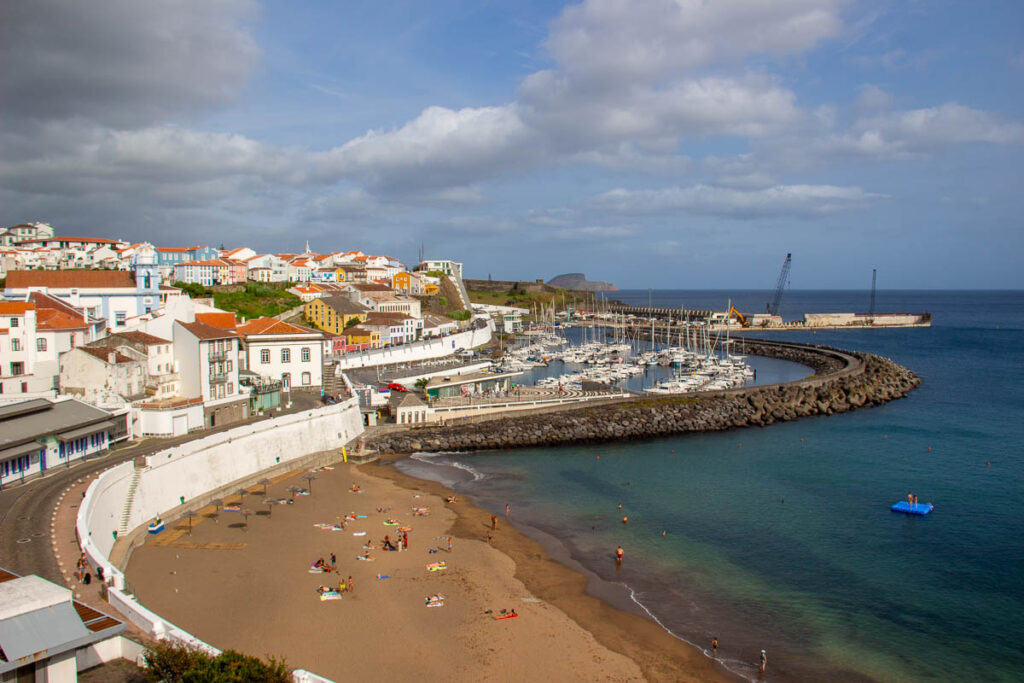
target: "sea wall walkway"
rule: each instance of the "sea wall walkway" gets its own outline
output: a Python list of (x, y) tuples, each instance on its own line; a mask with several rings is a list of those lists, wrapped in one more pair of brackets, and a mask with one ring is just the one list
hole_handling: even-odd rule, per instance
[(551, 412), (496, 416), (490, 420), (442, 427), (390, 432), (369, 438), (366, 445), (383, 453), (405, 453), (414, 451), (499, 449), (647, 438), (766, 425), (812, 415), (828, 415), (880, 404), (903, 397), (920, 384), (918, 375), (888, 359), (873, 355), (818, 346), (758, 340), (745, 340), (746, 352), (800, 363), (814, 369), (814, 376), (788, 383), (667, 397), (633, 397), (620, 401)]

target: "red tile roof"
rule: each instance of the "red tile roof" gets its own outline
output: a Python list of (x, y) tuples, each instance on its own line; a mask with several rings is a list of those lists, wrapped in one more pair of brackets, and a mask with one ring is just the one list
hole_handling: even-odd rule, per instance
[(7, 289), (26, 289), (30, 287), (47, 287), (53, 289), (64, 289), (71, 288), (88, 289), (137, 288), (131, 273), (125, 271), (85, 270), (78, 270), (17, 270), (8, 272), (6, 283)]
[(212, 340), (228, 338), (236, 338), (239, 336), (232, 330), (227, 330), (216, 327), (200, 322), (189, 323), (178, 321), (179, 324), (199, 339), (202, 340)]
[(26, 311), (35, 309), (35, 304), (32, 302), (0, 302), (0, 314), (11, 315), (23, 315)]
[(251, 321), (238, 327), (237, 331), (244, 337), (260, 335), (316, 334), (320, 334), (317, 331), (288, 323), (272, 318), (262, 317)]
[(89, 324), (81, 317), (71, 315), (62, 311), (53, 309), (40, 309), (37, 315), (37, 330), (64, 330), (88, 328)]
[(231, 312), (208, 312), (204, 313), (196, 313), (195, 317), (196, 321), (217, 328), (229, 330), (235, 330), (237, 323), (235, 313)]
[(116, 332), (113, 336), (120, 337), (146, 346), (163, 345), (170, 344), (171, 341), (139, 331)]
[(104, 347), (96, 348), (81, 345), (78, 349), (91, 355), (104, 362), (109, 363), (109, 355), (114, 354), (114, 363), (122, 363), (133, 362), (133, 359), (121, 353)]

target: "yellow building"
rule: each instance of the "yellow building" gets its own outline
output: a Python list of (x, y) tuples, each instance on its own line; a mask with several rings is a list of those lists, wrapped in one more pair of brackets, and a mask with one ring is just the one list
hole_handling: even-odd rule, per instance
[(378, 331), (373, 331), (357, 326), (345, 330), (344, 335), (347, 339), (348, 345), (359, 345), (368, 344), (370, 348), (380, 348), (382, 344), (381, 339), (381, 333)]
[(392, 288), (397, 291), (402, 291), (407, 292), (411, 290), (412, 286), (411, 275), (407, 272), (397, 272), (392, 279)]
[(352, 301), (342, 295), (336, 295), (315, 299), (305, 304), (304, 311), (306, 321), (319, 329), (339, 336), (352, 320), (364, 321), (367, 316), (368, 308)]

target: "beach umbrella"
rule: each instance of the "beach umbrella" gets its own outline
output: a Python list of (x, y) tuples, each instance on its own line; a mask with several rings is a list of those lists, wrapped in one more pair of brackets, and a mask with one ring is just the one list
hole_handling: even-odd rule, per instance
[(309, 473), (305, 475), (304, 474), (303, 479), (307, 481), (309, 489), (311, 495), (311, 482), (317, 478), (317, 476), (311, 473)]
[(274, 504), (276, 504), (276, 501), (272, 499), (265, 499), (262, 503), (268, 505), (268, 516), (272, 516), (272, 509)]
[(215, 505), (215, 512), (219, 512), (219, 508), (224, 504), (224, 501), (220, 498), (216, 498), (211, 501), (211, 504)]
[(243, 502), (244, 498), (244, 496), (249, 492), (244, 488), (242, 488), (238, 490), (237, 489), (236, 494), (240, 496), (240, 500), (239, 503)]
[(193, 510), (189, 510), (183, 514), (188, 520), (189, 528), (188, 533), (191, 534), (192, 528), (192, 519), (199, 515)]
[(271, 482), (269, 478), (263, 478), (256, 482), (260, 485), (263, 485), (264, 489), (264, 494), (266, 497), (268, 487)]
[(300, 486), (292, 485), (287, 488), (287, 489), (292, 495), (293, 496), (297, 493), (303, 489)]

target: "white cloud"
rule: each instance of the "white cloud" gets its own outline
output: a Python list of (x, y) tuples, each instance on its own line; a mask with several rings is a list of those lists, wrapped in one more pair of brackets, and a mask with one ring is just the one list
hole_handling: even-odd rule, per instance
[(677, 211), (738, 218), (755, 218), (773, 216), (813, 217), (862, 207), (886, 195), (865, 193), (860, 187), (842, 187), (827, 185), (782, 185), (756, 190), (746, 190), (698, 184), (693, 186), (650, 190), (615, 189), (593, 198), (594, 207), (629, 215), (670, 213)]
[(636, 233), (636, 229), (631, 227), (619, 226), (586, 226), (574, 228), (565, 228), (555, 231), (554, 236), (563, 239), (571, 240), (578, 239), (612, 239), (628, 237)]
[(804, 52), (824, 39), (838, 35), (841, 25), (838, 0), (741, 0), (733, 2), (707, 2), (703, 0), (654, 0), (642, 3), (631, 0), (589, 0), (567, 8), (553, 24), (547, 47), (565, 72), (575, 80), (601, 88), (611, 81), (617, 83), (654, 83), (714, 62), (738, 60), (751, 55), (767, 54), (784, 55)]
[(1006, 120), (993, 113), (968, 107), (957, 103), (946, 103), (936, 107), (890, 112), (867, 116), (855, 121), (848, 132), (831, 136), (822, 145), (824, 151), (834, 153), (848, 153), (879, 158), (897, 158), (929, 154), (951, 144), (985, 143), (992, 144), (1024, 144), (1024, 124)]
[(107, 0), (89, 3), (78, 0), (6, 0), (0, 22), (0, 63), (5, 73), (0, 81), (0, 97), (7, 126), (23, 119), (37, 120), (83, 118), (113, 126), (134, 126), (166, 121), (201, 107), (219, 106), (233, 101), (261, 54), (246, 27), (256, 13), (253, 0), (189, 0), (169, 1)]

